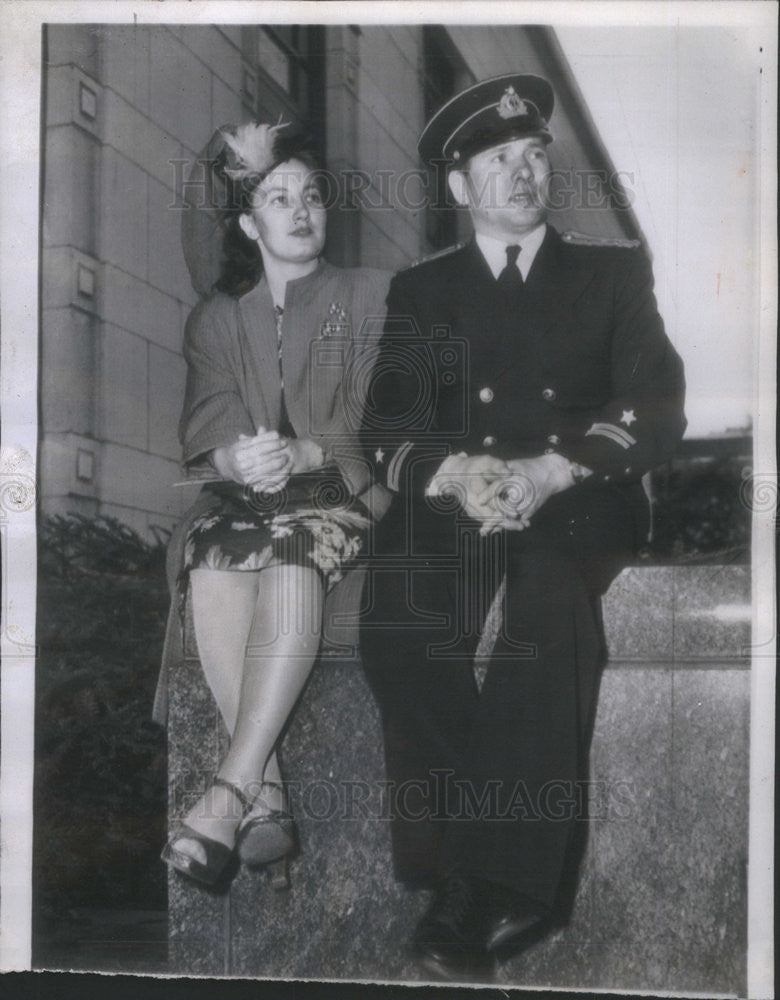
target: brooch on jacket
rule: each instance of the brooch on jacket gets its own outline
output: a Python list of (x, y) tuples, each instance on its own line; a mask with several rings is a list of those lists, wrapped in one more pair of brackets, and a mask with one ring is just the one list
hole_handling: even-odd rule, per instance
[(332, 302), (328, 309), (327, 318), (322, 322), (319, 337), (348, 337), (350, 326), (348, 312), (340, 302)]

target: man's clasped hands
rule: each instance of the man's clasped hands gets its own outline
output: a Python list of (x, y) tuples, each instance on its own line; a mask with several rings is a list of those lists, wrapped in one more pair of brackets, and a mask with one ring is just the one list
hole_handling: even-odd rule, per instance
[(561, 455), (554, 453), (505, 461), (489, 455), (470, 456), (461, 453), (451, 455), (444, 461), (431, 481), (427, 491), (427, 496), (454, 496), (468, 515), (481, 523), (480, 534), (489, 534), (499, 530), (521, 530), (529, 526), (533, 516), (551, 496), (574, 485), (570, 462)]

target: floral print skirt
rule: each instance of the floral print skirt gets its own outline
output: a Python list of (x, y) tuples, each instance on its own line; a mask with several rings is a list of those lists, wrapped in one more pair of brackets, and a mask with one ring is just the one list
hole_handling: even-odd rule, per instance
[(235, 571), (258, 571), (275, 561), (315, 568), (328, 589), (343, 577), (343, 570), (365, 549), (370, 517), (364, 505), (349, 493), (336, 466), (292, 476), (283, 490), (276, 494), (258, 493), (251, 488), (228, 482), (208, 484), (204, 489), (215, 496), (215, 505), (195, 519), (188, 532), (184, 552), (184, 575), (193, 569), (211, 569)]

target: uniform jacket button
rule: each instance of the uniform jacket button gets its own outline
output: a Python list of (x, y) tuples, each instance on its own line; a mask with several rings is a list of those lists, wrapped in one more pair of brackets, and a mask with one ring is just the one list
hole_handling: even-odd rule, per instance
[(479, 399), (484, 403), (490, 403), (494, 397), (494, 393), (492, 389), (488, 387), (483, 387), (479, 392)]
[(556, 446), (560, 444), (560, 438), (557, 434), (552, 434), (548, 436), (547, 441), (552, 445)]
[(556, 393), (554, 389), (548, 387), (543, 389), (542, 394), (543, 399), (547, 401), (553, 401), (556, 397)]
[(497, 443), (497, 439), (493, 435), (488, 435), (484, 437), (484, 438), (482, 443), (484, 447), (492, 447)]

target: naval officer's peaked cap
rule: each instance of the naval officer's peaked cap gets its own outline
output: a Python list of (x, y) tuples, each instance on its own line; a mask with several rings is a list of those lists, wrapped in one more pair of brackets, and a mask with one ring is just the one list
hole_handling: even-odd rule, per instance
[(492, 78), (475, 84), (450, 99), (430, 120), (421, 135), (418, 144), (418, 151), (424, 162), (449, 161), (458, 166), (474, 154), (506, 140), (538, 135), (546, 142), (553, 140), (547, 125), (554, 106), (554, 92), (546, 79), (533, 75), (508, 74)]

